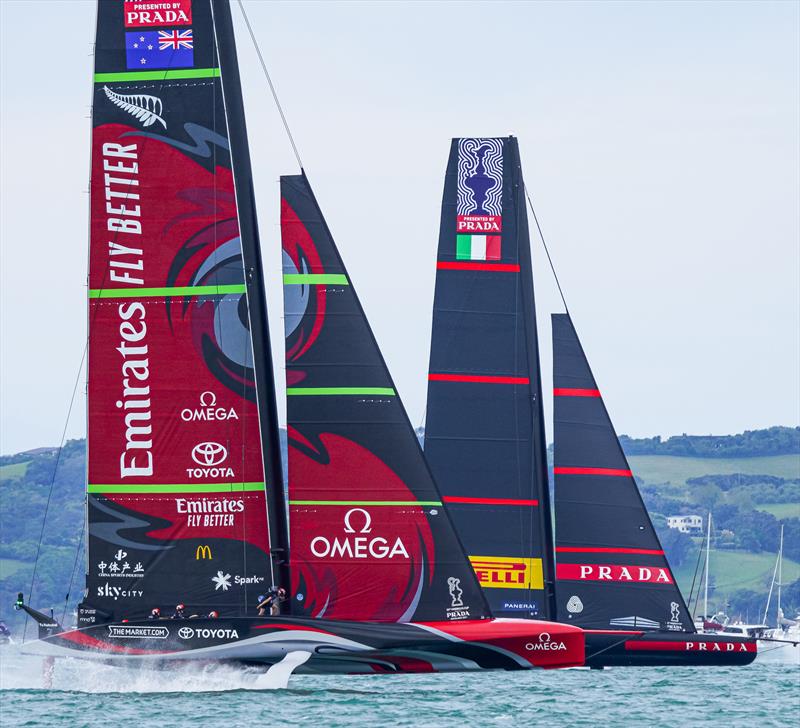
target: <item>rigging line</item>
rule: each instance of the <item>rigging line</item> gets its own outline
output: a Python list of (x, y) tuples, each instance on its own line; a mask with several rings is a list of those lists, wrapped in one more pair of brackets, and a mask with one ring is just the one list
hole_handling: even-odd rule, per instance
[[(702, 547), (698, 550), (698, 556), (695, 568), (691, 586), (690, 591), (688, 602), (688, 607), (690, 611), (690, 619), (692, 614), (691, 609), (692, 598), (694, 593), (695, 583), (700, 565), (702, 557), (704, 546), (700, 546)], [(699, 583), (698, 588), (699, 590)]]
[(269, 73), (258, 43), (243, 4), (242, 0), (237, 0), (237, 2), (243, 17), (251, 39), (255, 49), (275, 103), (295, 156), (301, 171), (303, 170), (303, 164), (297, 147), (281, 104)]
[(528, 190), (526, 185), (523, 185), (526, 198), (538, 232), (541, 241), (547, 256), (548, 261), (556, 283), (566, 313), (569, 315), (569, 311), (561, 285), (558, 277), (545, 239)]
[(62, 626), (64, 622), (74, 579), (82, 544), (83, 542), (86, 525), (86, 520), (82, 519), (83, 523), (78, 543), (76, 549), (75, 558), (67, 592), (65, 599), (61, 622)]
[[(32, 595), (41, 547), (46, 525), (46, 520), (48, 512), (59, 464), (75, 398), (88, 349), (88, 337), (87, 339), (75, 380), (68, 410), (62, 434), (54, 467), (46, 503), (42, 521), (42, 525), (37, 547), (29, 590), (28, 597), (28, 604), (31, 604)], [(23, 642), (24, 644), (28, 621), (26, 618), (23, 633)]]

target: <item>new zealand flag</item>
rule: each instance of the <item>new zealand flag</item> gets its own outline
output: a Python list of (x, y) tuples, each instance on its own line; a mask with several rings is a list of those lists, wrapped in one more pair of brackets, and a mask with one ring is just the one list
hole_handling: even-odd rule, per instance
[(194, 66), (193, 49), (193, 29), (188, 30), (146, 31), (131, 33), (126, 33), (126, 54), (127, 68), (144, 70), (153, 69), (186, 68)]

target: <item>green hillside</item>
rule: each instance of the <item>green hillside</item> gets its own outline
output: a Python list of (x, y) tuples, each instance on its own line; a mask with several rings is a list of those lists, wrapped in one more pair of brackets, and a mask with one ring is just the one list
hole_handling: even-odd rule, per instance
[(22, 478), (25, 476), (30, 461), (26, 461), (24, 462), (19, 462), (2, 465), (0, 465), (0, 485), (4, 481)]
[(685, 485), (687, 479), (710, 474), (731, 474), (742, 473), (756, 475), (765, 474), (789, 479), (800, 478), (800, 454), (793, 454), (763, 457), (729, 458), (704, 458), (650, 455), (634, 455), (627, 457), (635, 475), (650, 483), (670, 482), (674, 485)]

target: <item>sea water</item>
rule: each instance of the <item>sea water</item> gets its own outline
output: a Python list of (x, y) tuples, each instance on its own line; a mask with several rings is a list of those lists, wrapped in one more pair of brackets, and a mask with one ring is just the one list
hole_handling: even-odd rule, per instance
[(617, 668), (593, 671), (586, 669), (386, 676), (292, 676), (287, 689), (271, 683), (263, 671), (218, 665), (187, 666), (167, 671), (110, 667), (72, 660), (58, 660), (51, 690), (42, 688), (42, 659), (22, 656), (14, 646), (0, 647), (0, 724), (4, 726), (131, 726), (135, 728), (190, 726), (205, 728), (264, 725), (365, 726), (714, 726), (759, 728), (800, 725), (800, 667), (760, 662), (740, 668)]

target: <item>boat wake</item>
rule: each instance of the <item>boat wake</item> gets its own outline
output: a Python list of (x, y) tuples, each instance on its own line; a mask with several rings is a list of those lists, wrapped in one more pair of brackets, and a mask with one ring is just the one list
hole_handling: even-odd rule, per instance
[(305, 652), (266, 671), (261, 668), (251, 668), (215, 663), (190, 663), (170, 666), (169, 671), (146, 666), (136, 667), (95, 664), (87, 671), (85, 661), (68, 658), (56, 660), (51, 686), (46, 686), (44, 658), (20, 654), (18, 646), (8, 645), (0, 657), (0, 690), (38, 690), (46, 688), (58, 691), (88, 693), (157, 693), (216, 692), (250, 690), (256, 691), (286, 689), (292, 670), (304, 661)]

